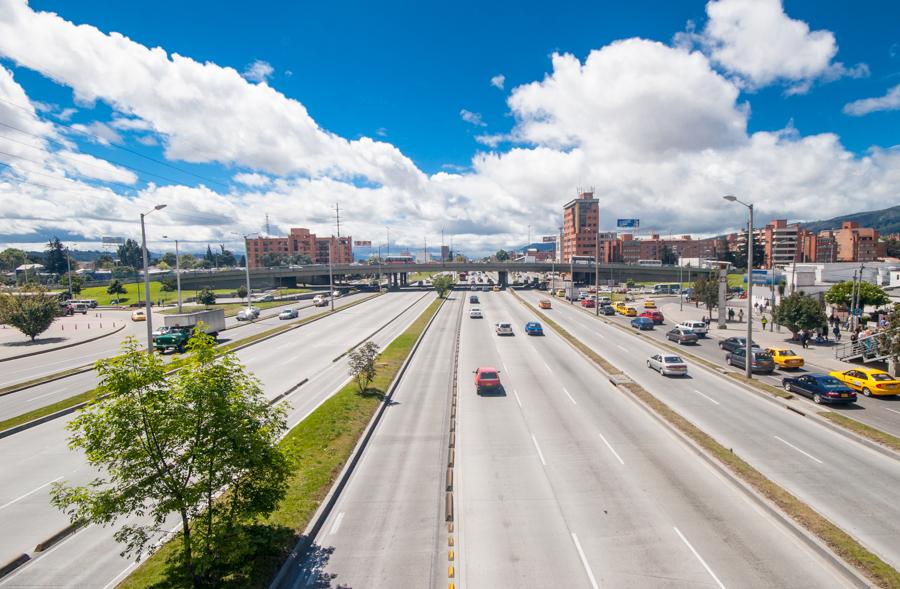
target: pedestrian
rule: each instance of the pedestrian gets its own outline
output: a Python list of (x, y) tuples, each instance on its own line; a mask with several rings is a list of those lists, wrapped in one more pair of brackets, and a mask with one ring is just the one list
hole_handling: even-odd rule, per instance
[(801, 330), (800, 335), (801, 345), (804, 349), (808, 348), (808, 340), (809, 336), (806, 330)]
[(840, 328), (839, 328), (838, 324), (834, 324), (832, 331), (835, 341), (840, 342), (841, 336)]
[(744, 314), (743, 309), (740, 309), (738, 314), (738, 318), (739, 322), (743, 322), (744, 316)]
[(728, 319), (729, 321), (733, 321), (735, 316), (735, 313), (733, 309), (731, 307), (728, 311)]
[(707, 323), (707, 319), (705, 315), (705, 313), (700, 320), (705, 324)]

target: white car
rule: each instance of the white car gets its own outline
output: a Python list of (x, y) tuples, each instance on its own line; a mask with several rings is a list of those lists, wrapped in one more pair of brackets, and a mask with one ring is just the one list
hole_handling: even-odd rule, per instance
[(298, 309), (285, 309), (280, 312), (278, 316), (278, 320), (288, 320), (298, 318), (299, 314)]
[(701, 321), (692, 321), (686, 321), (679, 323), (676, 327), (690, 330), (697, 334), (701, 337), (705, 337), (708, 332), (708, 328), (707, 324)]
[(495, 331), (498, 336), (507, 335), (514, 335), (511, 323), (505, 322), (500, 322), (495, 324)]
[(659, 353), (650, 357), (647, 361), (647, 367), (657, 371), (664, 376), (686, 376), (688, 372), (688, 368), (681, 357), (670, 353)]
[(480, 319), (484, 317), (483, 316), (482, 311), (478, 308), (472, 308), (469, 313), (469, 317), (472, 318), (476, 318)]
[(260, 309), (256, 307), (248, 307), (238, 312), (236, 319), (239, 321), (251, 321), (259, 316), (260, 312)]

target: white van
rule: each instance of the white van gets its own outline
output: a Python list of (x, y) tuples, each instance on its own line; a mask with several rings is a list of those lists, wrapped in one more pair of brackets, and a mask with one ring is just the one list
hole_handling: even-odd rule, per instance
[(679, 323), (676, 327), (688, 329), (696, 333), (701, 337), (705, 337), (708, 332), (708, 328), (707, 324), (701, 321), (690, 320)]

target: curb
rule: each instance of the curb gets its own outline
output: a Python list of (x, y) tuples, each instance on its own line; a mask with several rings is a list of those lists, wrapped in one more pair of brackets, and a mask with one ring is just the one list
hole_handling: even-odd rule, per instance
[(23, 553), (0, 566), (0, 579), (1, 579), (15, 570), (30, 560), (30, 558), (28, 554)]
[(42, 552), (56, 544), (68, 536), (76, 532), (81, 527), (81, 523), (71, 523), (35, 546), (34, 552)]
[(48, 349), (41, 350), (18, 355), (0, 359), (0, 363), (13, 360), (29, 357), (37, 355), (56, 351), (73, 347), (83, 344), (92, 342), (117, 333), (125, 328), (124, 320), (121, 327), (105, 334), (101, 335), (77, 342), (58, 346)]
[(277, 574), (270, 584), (268, 589), (277, 589), (286, 581), (290, 570), (305, 554), (322, 528), (333, 509), (342, 491), (347, 484), (366, 447), (382, 417), (396, 389), (399, 385), (418, 348), (432, 324), (444, 306), (445, 298), (437, 310), (423, 329), (390, 385), (386, 395), (364, 431), (328, 494), (324, 499)]

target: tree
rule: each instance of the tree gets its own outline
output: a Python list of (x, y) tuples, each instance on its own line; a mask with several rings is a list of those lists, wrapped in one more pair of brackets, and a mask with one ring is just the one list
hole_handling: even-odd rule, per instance
[(59, 313), (59, 305), (58, 298), (47, 293), (45, 289), (40, 288), (33, 290), (21, 290), (16, 293), (0, 294), (0, 323), (9, 325), (17, 329), (34, 341), (36, 336), (47, 330)]
[(159, 270), (169, 270), (172, 268), (165, 261), (161, 260), (156, 264)]
[(660, 259), (663, 265), (675, 265), (678, 261), (678, 256), (671, 247), (667, 245), (663, 245), (660, 252)]
[(117, 279), (113, 279), (107, 289), (107, 293), (113, 295), (126, 294), (127, 290), (125, 286)]
[(900, 240), (895, 239), (891, 239), (886, 241), (886, 252), (887, 256), (892, 257), (900, 257)]
[(815, 299), (801, 292), (797, 292), (783, 298), (774, 310), (773, 319), (777, 324), (787, 327), (794, 336), (802, 329), (817, 329), (827, 324), (827, 317), (821, 304)]
[(26, 252), (20, 249), (14, 248), (5, 248), (0, 254), (0, 271), (7, 272), (11, 272), (20, 266), (27, 263), (28, 258)]
[(210, 286), (206, 286), (198, 293), (197, 300), (199, 303), (207, 306), (214, 305), (216, 301), (216, 295), (213, 291)]
[(249, 538), (240, 539), (242, 526), (271, 512), (284, 495), (289, 468), (287, 460), (277, 445), (280, 434), (286, 429), (284, 408), (270, 405), (257, 379), (246, 372), (233, 354), (217, 355), (214, 340), (197, 330), (188, 345), (189, 354), (180, 370), (170, 377), (160, 355), (144, 353), (134, 338), (127, 339), (121, 355), (98, 362), (101, 390), (109, 395), (88, 405), (68, 426), (70, 447), (82, 451), (98, 475), (84, 486), (70, 486), (67, 482), (55, 483), (51, 495), (53, 505), (65, 512), (71, 520), (107, 526), (129, 517), (113, 535), (124, 546), (124, 554), (138, 554), (151, 544), (171, 513), (177, 513), (182, 523), (180, 553), (168, 562), (170, 575), (185, 580), (195, 587), (222, 586), (225, 565)]
[[(765, 260), (765, 247), (761, 240), (754, 238), (753, 245), (753, 268), (761, 267)], [(746, 240), (738, 246), (738, 248), (734, 255), (734, 267), (742, 269), (746, 269), (747, 265), (747, 245)], [(742, 233), (746, 238), (746, 230)]]
[(177, 282), (175, 278), (166, 278), (161, 280), (160, 281), (161, 287), (161, 291), (168, 292), (174, 292), (177, 288)]
[(137, 272), (134, 267), (128, 266), (120, 266), (113, 267), (112, 272), (112, 277), (119, 279), (126, 279), (133, 278), (137, 276)]
[(242, 255), (239, 260), (238, 262), (238, 266), (242, 268), (245, 268), (247, 263), (246, 260), (246, 256)]
[(54, 236), (48, 243), (44, 258), (45, 271), (53, 274), (62, 275), (68, 271), (67, 257), (67, 253), (64, 247), (58, 238)]
[(115, 262), (112, 256), (108, 254), (103, 254), (99, 256), (95, 262), (95, 266), (98, 268), (107, 269), (115, 267)]
[(220, 252), (217, 256), (218, 260), (218, 265), (221, 267), (231, 267), (236, 266), (237, 262), (235, 257), (233, 253), (225, 248), (224, 244), (220, 244)]
[(242, 284), (237, 289), (237, 296), (240, 298), (246, 298), (248, 293), (246, 286)]
[(304, 254), (295, 254), (290, 257), (290, 263), (297, 265), (308, 265), (313, 263), (312, 258), (308, 254)]
[(197, 267), (197, 260), (194, 255), (188, 254), (183, 254), (179, 256), (180, 269), (192, 269)]
[(717, 260), (735, 263), (735, 254), (730, 249), (728, 241), (725, 236), (721, 236), (717, 241), (715, 249)]
[(433, 276), (432, 283), (440, 298), (443, 298), (452, 287), (454, 283), (452, 277), (446, 274), (442, 274), (434, 277)]
[(166, 252), (160, 257), (159, 262), (161, 264), (165, 263), (169, 268), (176, 266), (176, 255), (172, 252)]
[(694, 287), (693, 297), (703, 303), (707, 308), (707, 310), (711, 312), (713, 308), (718, 306), (719, 298), (719, 288), (718, 281), (714, 279), (707, 280), (706, 278), (700, 278), (694, 282)]
[[(858, 299), (858, 303), (860, 307), (871, 306), (879, 306), (888, 304), (891, 300), (880, 286), (864, 281), (859, 281), (856, 283), (859, 290)], [(825, 299), (828, 303), (848, 308), (852, 306), (854, 290), (854, 280), (842, 282), (834, 285), (826, 292)]]
[(61, 278), (60, 283), (63, 288), (69, 289), (69, 284), (71, 281), (71, 292), (74, 294), (80, 294), (83, 287), (84, 282), (83, 278), (73, 273), (69, 273)]
[(207, 251), (205, 255), (205, 259), (211, 263), (215, 264), (216, 258), (211, 249), (211, 247), (208, 243), (207, 250)]
[(143, 268), (143, 264), (142, 251), (140, 246), (135, 240), (127, 239), (124, 244), (120, 245), (117, 250), (117, 255), (121, 264), (124, 266), (129, 266), (136, 269), (140, 269)]
[(501, 249), (496, 252), (495, 257), (498, 262), (503, 262), (508, 261), (510, 256), (508, 252), (502, 249)]
[(888, 316), (888, 322), (887, 329), (878, 336), (880, 348), (889, 356), (889, 369), (894, 376), (900, 375), (900, 304), (894, 304)]
[(359, 394), (364, 394), (377, 373), (376, 361), (379, 351), (379, 346), (375, 343), (371, 341), (367, 342), (353, 350), (348, 354), (349, 364), (349, 372), (357, 384)]
[(273, 252), (269, 252), (260, 257), (260, 262), (263, 267), (276, 267), (288, 265), (290, 263), (288, 256), (280, 253)]

